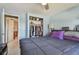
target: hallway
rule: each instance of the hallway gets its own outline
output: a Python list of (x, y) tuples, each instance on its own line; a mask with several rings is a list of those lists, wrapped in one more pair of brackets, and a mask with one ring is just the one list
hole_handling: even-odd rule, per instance
[(20, 55), (20, 51), (19, 42), (17, 39), (16, 37), (16, 39), (9, 42), (8, 43), (8, 55)]

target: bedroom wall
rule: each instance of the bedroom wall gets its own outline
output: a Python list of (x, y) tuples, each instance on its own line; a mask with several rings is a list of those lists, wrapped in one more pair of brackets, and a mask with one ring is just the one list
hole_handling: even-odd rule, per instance
[(79, 24), (79, 19), (74, 19), (76, 20), (70, 21), (69, 26), (71, 30), (73, 30), (77, 24), (78, 26)]
[(75, 26), (79, 24), (79, 6), (77, 6), (79, 5), (75, 6), (71, 8), (65, 10), (58, 13), (53, 16), (50, 17), (50, 19), (49, 23), (54, 24), (54, 28), (57, 29), (61, 29), (61, 27), (64, 27), (69, 26), (70, 30), (73, 30)]
[[(27, 25), (26, 24), (27, 21), (26, 21), (26, 15), (27, 13), (35, 14), (36, 16), (39, 16), (40, 15), (44, 17), (44, 37), (48, 33), (48, 25), (49, 23), (59, 24), (54, 26), (56, 26), (56, 28), (60, 28), (62, 25), (67, 26), (69, 24), (70, 25), (70, 23), (68, 23), (68, 21), (67, 21), (67, 25), (65, 24), (66, 22), (65, 21), (61, 21), (66, 18), (67, 19), (67, 18), (69, 19), (68, 17), (69, 15), (65, 13), (62, 12), (58, 14), (56, 14), (58, 12), (67, 8), (68, 8), (74, 4), (64, 4), (64, 6), (62, 6), (62, 4), (55, 4), (55, 6), (53, 4), (52, 7), (50, 7), (51, 9), (48, 10), (48, 11), (47, 10), (45, 11), (45, 10), (43, 10), (42, 6), (40, 4), (33, 4), (33, 3), (30, 3), (30, 4), (20, 4), (20, 3), (18, 4), (18, 3), (12, 4), (11, 2), (9, 5), (8, 3), (0, 4), (0, 8), (4, 8), (5, 9), (5, 14), (12, 14), (12, 15), (16, 15), (19, 16), (19, 24), (20, 26), (19, 26), (19, 37), (21, 40), (22, 38), (26, 38), (27, 35), (27, 32), (26, 31), (27, 31), (26, 29), (28, 29), (26, 28)], [(65, 18), (63, 17), (64, 14)], [(71, 19), (71, 16), (70, 16), (70, 19)], [(66, 6), (66, 8), (64, 6)], [(60, 16), (60, 14), (62, 15)], [(21, 6), (23, 6), (21, 7)], [(67, 6), (66, 5), (67, 5)], [(55, 13), (56, 12), (56, 13)], [(62, 13), (63, 13), (63, 14)], [(56, 14), (56, 15), (55, 14)], [(63, 17), (63, 18), (62, 18)], [(60, 20), (59, 20), (60, 19)], [(72, 26), (73, 26), (73, 25)]]
[[(13, 4), (3, 3), (5, 4), (0, 4), (0, 8), (4, 8), (5, 10), (5, 14), (14, 15), (19, 17), (19, 39), (26, 38), (27, 36), (27, 31), (26, 33), (27, 30), (26, 25), (27, 27), (26, 22), (26, 18), (27, 20), (26, 15), (28, 13), (35, 14), (37, 16), (41, 15), (42, 17), (42, 14), (44, 18), (44, 34), (45, 36), (48, 32), (47, 23), (48, 25), (48, 17), (47, 17), (43, 15), (44, 13), (43, 14), (42, 7), (38, 4), (32, 4), (34, 3), (26, 4), (15, 4), (17, 3)], [(20, 7), (21, 6), (23, 7)]]
[(74, 19), (70, 20), (65, 20), (53, 19), (50, 23), (54, 25), (54, 29), (61, 29), (63, 27), (69, 27), (70, 30), (72, 30), (76, 27), (75, 26), (79, 24), (79, 19), (76, 19), (72, 20)]
[[(19, 37), (21, 40), (22, 38), (26, 38), (27, 35), (27, 32), (26, 32), (27, 30), (26, 30), (27, 28), (26, 27), (27, 25), (26, 25), (26, 17), (27, 15), (26, 14), (27, 12), (36, 13), (37, 15), (39, 12), (41, 15), (42, 11), (41, 11), (41, 7), (39, 5), (37, 6), (37, 4), (33, 4), (33, 3), (31, 3), (29, 4), (27, 3), (27, 4), (14, 3), (13, 5), (11, 2), (10, 4), (6, 4), (6, 3), (5, 4), (0, 4), (1, 7), (4, 7), (6, 9), (6, 14), (13, 14), (13, 15), (16, 15), (19, 16)], [(23, 6), (21, 7), (21, 6)], [(37, 7), (38, 7), (38, 8)]]

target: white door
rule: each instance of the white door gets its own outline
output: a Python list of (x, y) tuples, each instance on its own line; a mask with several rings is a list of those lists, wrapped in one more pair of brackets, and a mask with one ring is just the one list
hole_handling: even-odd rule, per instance
[(14, 19), (13, 19), (10, 17), (5, 17), (6, 21), (6, 23), (7, 27), (6, 25), (7, 31), (7, 36), (8, 42), (12, 41), (13, 39), (14, 34), (13, 36), (14, 30)]

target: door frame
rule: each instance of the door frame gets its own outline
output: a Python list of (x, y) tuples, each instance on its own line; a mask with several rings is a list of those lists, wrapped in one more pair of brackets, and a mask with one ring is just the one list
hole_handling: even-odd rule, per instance
[(8, 36), (7, 32), (6, 21), (5, 17), (8, 16), (13, 17), (17, 17), (18, 19), (17, 18), (18, 26), (18, 36), (17, 40), (19, 41), (19, 16), (18, 15), (8, 14), (4, 14), (5, 26), (5, 32), (6, 36), (5, 34), (6, 39), (6, 43), (8, 43)]

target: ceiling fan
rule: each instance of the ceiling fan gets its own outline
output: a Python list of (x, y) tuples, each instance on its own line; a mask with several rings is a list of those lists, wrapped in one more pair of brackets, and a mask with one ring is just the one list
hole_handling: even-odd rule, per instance
[(48, 3), (42, 3), (43, 8), (46, 10), (50, 9), (49, 8), (49, 7)]

